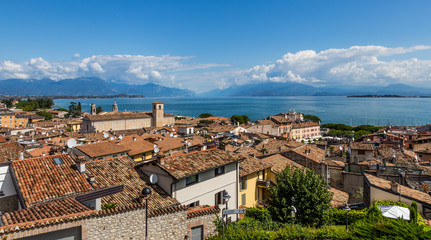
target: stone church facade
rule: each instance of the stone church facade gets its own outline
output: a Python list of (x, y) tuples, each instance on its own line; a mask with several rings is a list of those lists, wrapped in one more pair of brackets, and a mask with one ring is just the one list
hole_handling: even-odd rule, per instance
[(84, 116), (80, 131), (82, 133), (90, 133), (106, 131), (114, 130), (112, 131), (124, 130), (139, 129), (153, 127), (162, 127), (166, 125), (173, 125), (175, 122), (175, 118), (173, 114), (164, 113), (164, 104), (161, 102), (152, 102), (152, 112), (119, 112), (115, 102), (113, 106), (113, 111), (108, 113), (102, 114), (96, 114), (94, 110), (96, 105), (92, 104), (92, 108), (91, 115)]

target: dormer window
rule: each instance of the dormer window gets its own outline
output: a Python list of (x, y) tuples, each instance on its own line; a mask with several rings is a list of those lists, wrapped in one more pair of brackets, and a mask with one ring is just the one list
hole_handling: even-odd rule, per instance
[(64, 164), (63, 160), (59, 157), (54, 157), (53, 159), (56, 165), (59, 165)]
[(193, 175), (186, 178), (186, 186), (188, 186), (194, 184), (198, 182), (198, 175), (196, 174), (197, 175)]
[(217, 176), (225, 173), (225, 167), (223, 166), (221, 167), (219, 167), (215, 169), (215, 176)]

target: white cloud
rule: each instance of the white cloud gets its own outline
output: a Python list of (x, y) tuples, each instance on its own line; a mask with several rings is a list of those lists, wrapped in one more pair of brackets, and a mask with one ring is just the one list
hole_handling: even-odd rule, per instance
[(380, 46), (354, 46), (344, 49), (329, 49), (322, 51), (307, 50), (286, 54), (280, 59), (276, 60), (271, 64), (258, 65), (247, 69), (237, 69), (225, 64), (197, 63), (189, 56), (172, 56), (168, 55), (156, 56), (130, 55), (97, 55), (81, 59), (79, 54), (74, 55), (74, 60), (65, 62), (49, 62), (40, 57), (33, 58), (24, 62), (18, 62), (7, 60), (0, 60), (0, 79), (16, 78), (31, 79), (50, 78), (54, 80), (82, 77), (99, 77), (106, 80), (136, 84), (141, 84), (152, 82), (171, 87), (183, 87), (200, 92), (218, 88), (223, 89), (235, 84), (239, 85), (248, 83), (269, 81), (280, 82), (298, 82), (317, 86), (328, 85), (355, 85), (366, 84), (383, 85), (391, 83), (404, 83), (419, 86), (431, 87), (431, 60), (421, 60), (414, 58), (399, 60), (391, 59), (392, 56), (419, 51), (430, 50), (431, 46), (420, 46), (391, 48)]
[[(72, 61), (64, 62), (49, 62), (40, 57), (33, 58), (26, 62), (0, 61), (0, 79), (14, 78), (35, 79), (39, 79), (48, 78), (56, 80), (80, 77), (99, 77), (106, 80), (136, 84), (143, 84), (149, 82), (154, 82), (169, 86), (181, 86), (181, 83), (175, 81), (176, 75), (183, 72), (210, 68), (227, 65), (221, 64), (211, 64), (189, 63), (193, 57), (172, 56), (168, 55), (158, 56), (128, 55), (98, 55), (81, 59), (81, 60), (76, 59)], [(74, 57), (79, 57), (79, 54), (75, 54)], [(184, 87), (191, 87), (186, 85)]]
[(276, 60), (274, 64), (255, 66), (244, 72), (237, 78), (241, 84), (259, 81), (294, 82), (304, 83), (313, 85), (330, 84), (343, 84), (347, 85), (372, 84), (376, 85), (378, 84), (403, 83), (417, 85), (421, 84), (431, 86), (431, 60), (420, 60), (416, 59), (383, 61), (378, 59), (378, 57), (386, 56), (385, 57), (412, 52), (431, 49), (431, 46), (421, 46), (423, 45), (406, 48), (389, 48), (381, 46), (353, 46), (347, 49), (330, 49), (319, 52), (311, 50), (306, 50), (295, 53), (287, 53), (280, 59)]
[(75, 53), (73, 56), (74, 59), (80, 58), (80, 54), (79, 53)]

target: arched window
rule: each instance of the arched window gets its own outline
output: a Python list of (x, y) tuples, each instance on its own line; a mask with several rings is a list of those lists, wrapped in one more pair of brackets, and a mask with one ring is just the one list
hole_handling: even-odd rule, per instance
[(161, 107), (163, 106), (159, 105), (159, 109), (163, 108)]

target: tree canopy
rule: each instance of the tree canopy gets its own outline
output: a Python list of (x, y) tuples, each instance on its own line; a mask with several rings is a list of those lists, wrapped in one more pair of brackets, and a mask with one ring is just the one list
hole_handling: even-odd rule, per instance
[(44, 111), (40, 111), (35, 114), (45, 117), (45, 120), (49, 120), (53, 119), (53, 117), (51, 113), (52, 112)]
[(245, 115), (234, 115), (229, 119), (234, 123), (238, 123), (242, 124), (246, 123), (250, 121), (249, 117)]
[(96, 112), (97, 114), (103, 111), (102, 107), (100, 106), (99, 105), (96, 109)]
[(312, 115), (303, 115), (304, 121), (319, 123), (321, 122), (321, 119), (319, 117)]
[(213, 116), (212, 114), (208, 113), (203, 113), (199, 115), (199, 118), (205, 118)]
[(297, 210), (295, 218), (295, 222), (299, 222), (308, 225), (316, 225), (320, 226), (326, 223), (327, 214), (326, 213), (330, 208), (330, 202), (332, 199), (332, 193), (328, 191), (326, 181), (319, 175), (310, 169), (293, 169), (289, 166), (282, 171), (276, 174), (276, 184), (270, 188), (268, 208), (274, 220), (281, 222), (288, 222), (292, 221), (291, 214), (292, 211), (291, 206), (292, 203), (291, 198), (294, 196), (295, 200), (293, 204)]
[(75, 117), (80, 117), (81, 115), (82, 114), (80, 108), (79, 110), (80, 103), (80, 101), (78, 105), (76, 102), (70, 102), (69, 111), (69, 113), (65, 116), (68, 117), (72, 117), (77, 118)]
[(16, 105), (17, 108), (22, 109), (25, 111), (33, 111), (37, 109), (50, 109), (54, 104), (53, 99), (51, 98), (41, 98), (33, 100), (30, 99), (19, 101)]

